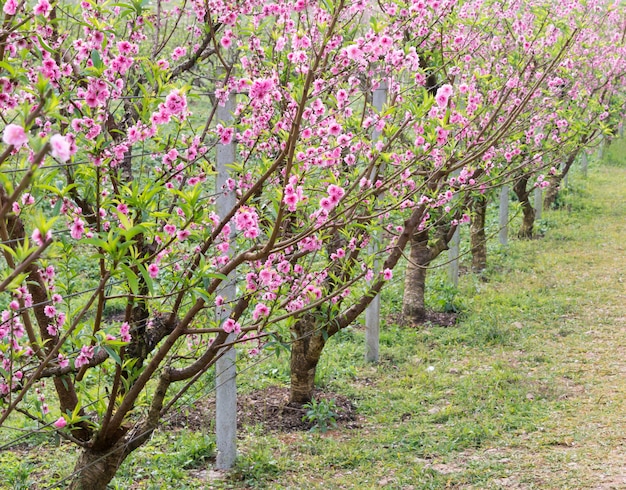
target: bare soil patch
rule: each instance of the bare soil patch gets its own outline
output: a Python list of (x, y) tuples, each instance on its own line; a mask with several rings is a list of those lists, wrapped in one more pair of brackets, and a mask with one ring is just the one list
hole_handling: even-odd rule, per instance
[[(237, 408), (237, 418), (239, 426), (250, 426), (261, 424), (267, 430), (273, 432), (290, 432), (310, 430), (315, 424), (301, 420), (308, 410), (300, 407), (293, 407), (288, 404), (289, 394), (289, 389), (285, 387), (271, 386), (264, 389), (245, 394), (238, 395)], [(215, 418), (215, 398), (199, 401), (175, 414), (165, 426), (171, 429), (185, 428), (189, 430), (206, 430), (210, 428)], [(314, 397), (317, 401), (326, 400), (333, 400), (335, 404), (335, 419), (338, 426), (348, 428), (358, 428), (355, 406), (348, 398), (341, 394), (316, 390)]]

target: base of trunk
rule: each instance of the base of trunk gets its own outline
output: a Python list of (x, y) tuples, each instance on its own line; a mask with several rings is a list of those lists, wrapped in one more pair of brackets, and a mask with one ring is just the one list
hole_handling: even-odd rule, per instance
[(407, 325), (412, 325), (419, 324), (424, 322), (426, 318), (426, 308), (413, 308), (405, 306), (403, 309), (402, 316), (402, 322)]
[(305, 315), (296, 321), (292, 329), (291, 333), (294, 340), (292, 344), (290, 364), (291, 376), (290, 394), (289, 405), (298, 406), (311, 402), (315, 386), (315, 379), (316, 369), (326, 340), (323, 335), (323, 331), (316, 321), (314, 315)]
[(69, 486), (69, 490), (106, 490), (108, 485), (115, 475), (127, 455), (124, 445), (101, 451), (95, 451), (87, 449), (83, 450), (76, 463), (74, 469), (77, 474)]
[(485, 231), (485, 226), (487, 207), (487, 199), (481, 196), (474, 202), (473, 209), (473, 214), (470, 227), (470, 234), (472, 258), (472, 271), (478, 273), (486, 269), (487, 261), (487, 241)]
[(524, 212), (523, 220), (518, 233), (518, 237), (521, 239), (532, 239), (534, 236), (534, 222), (535, 214), (533, 209), (531, 213)]
[(292, 366), (291, 373), (291, 385), (289, 403), (290, 406), (299, 407), (312, 401), (315, 386), (314, 382), (315, 378), (316, 368), (306, 369), (298, 369), (294, 370)]
[(404, 322), (410, 325), (420, 323), (424, 321), (426, 316), (425, 299), (425, 288), (427, 268), (432, 258), (431, 252), (428, 246), (428, 232), (424, 231), (417, 233), (411, 238), (409, 260), (405, 273), (405, 279), (402, 311)]

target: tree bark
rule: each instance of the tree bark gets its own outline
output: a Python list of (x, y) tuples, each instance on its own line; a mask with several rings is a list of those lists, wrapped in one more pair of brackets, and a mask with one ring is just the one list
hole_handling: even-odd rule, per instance
[(426, 312), (425, 305), (425, 287), (427, 268), (432, 259), (432, 253), (428, 246), (428, 231), (421, 231), (412, 235), (410, 242), (410, 249), (409, 260), (405, 274), (405, 284), (403, 300), (403, 316), (405, 321), (411, 324), (420, 322), (424, 320)]
[(560, 184), (568, 173), (576, 158), (581, 149), (575, 149), (568, 157), (561, 171), (554, 175), (549, 177), (548, 180), (551, 184), (546, 189), (544, 199), (544, 208), (547, 209), (554, 207), (560, 188)]
[(550, 209), (554, 207), (560, 188), (560, 184), (564, 177), (564, 175), (558, 174), (550, 177), (548, 180), (551, 184), (546, 188), (545, 192), (543, 205), (545, 209)]
[(78, 473), (72, 481), (68, 490), (106, 490), (108, 485), (115, 475), (122, 463), (129, 453), (125, 449), (123, 445), (118, 446), (100, 451), (96, 451), (92, 449), (84, 449), (80, 455), (75, 465), (74, 470)]
[(291, 378), (289, 405), (300, 406), (311, 401), (313, 396), (316, 370), (325, 342), (323, 335), (313, 315), (307, 314), (295, 322), (291, 330), (294, 338), (291, 349), (291, 358), (290, 362)]
[(487, 250), (485, 228), (485, 222), (488, 202), (485, 196), (480, 196), (473, 202), (473, 211), (470, 229), (470, 235), (472, 258), (472, 270), (475, 272), (481, 272), (486, 268), (487, 262)]
[(529, 198), (531, 192), (527, 190), (527, 184), (529, 179), (529, 175), (524, 175), (516, 181), (513, 189), (518, 198), (518, 199), (522, 206), (523, 216), (522, 224), (518, 233), (518, 237), (524, 239), (531, 239), (534, 235), (534, 230), (535, 210)]

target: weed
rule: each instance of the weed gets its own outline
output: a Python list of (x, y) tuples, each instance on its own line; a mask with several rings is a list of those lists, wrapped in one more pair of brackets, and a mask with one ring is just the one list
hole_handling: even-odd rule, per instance
[(307, 410), (302, 420), (314, 424), (310, 431), (324, 433), (331, 428), (335, 428), (337, 426), (336, 419), (337, 415), (336, 410), (337, 408), (334, 400), (322, 400), (318, 401), (314, 399), (312, 401), (304, 405), (303, 408)]
[(277, 460), (271, 447), (267, 445), (257, 445), (238, 458), (231, 475), (231, 479), (241, 481), (247, 485), (257, 488), (263, 488), (268, 480), (277, 475), (281, 472), (279, 461)]
[(462, 301), (461, 301), (458, 288), (443, 279), (439, 279), (438, 283), (434, 284), (430, 283), (429, 298), (429, 304), (432, 305), (435, 310), (450, 313), (459, 313), (462, 309)]

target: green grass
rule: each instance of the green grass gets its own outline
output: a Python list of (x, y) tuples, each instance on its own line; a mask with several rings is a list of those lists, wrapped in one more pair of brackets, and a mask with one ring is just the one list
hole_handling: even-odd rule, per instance
[[(214, 478), (207, 473), (216, 449), (210, 426), (204, 433), (187, 430), (160, 431), (125, 462), (113, 483), (113, 488), (368, 488), (421, 489), (460, 488), (609, 488), (624, 471), (623, 433), (626, 381), (626, 309), (623, 260), (626, 231), (626, 168), (618, 166), (591, 167), (588, 181), (575, 173), (557, 211), (546, 212), (540, 225), (545, 235), (541, 240), (513, 241), (505, 248), (493, 241), (489, 246), (489, 266), (482, 276), (463, 275), (456, 290), (446, 286), (446, 267), (437, 268), (430, 274), (428, 303), (437, 308), (455, 307), (460, 310), (459, 324), (453, 327), (402, 328), (390, 321), (382, 327), (380, 364), (368, 365), (363, 362), (364, 330), (357, 324), (330, 339), (317, 372), (320, 388), (348, 396), (357, 407), (359, 428), (342, 427), (322, 433), (272, 434), (258, 426), (241, 428), (239, 441), (240, 455), (232, 473)], [(47, 435), (38, 435), (20, 448), (0, 453), (1, 488), (42, 488), (50, 479), (57, 480), (69, 474), (75, 457), (70, 445), (56, 442)], [(289, 379), (287, 355), (280, 355), (242, 372), (239, 383), (242, 392), (277, 384), (286, 385)], [(383, 295), (383, 312), (387, 317), (401, 309), (402, 283), (397, 280)], [(17, 433), (4, 431), (0, 441), (6, 441)], [(488, 219), (494, 229), (495, 208)], [(13, 418), (10, 422), (17, 427), (25, 422)], [(462, 265), (468, 265), (470, 258), (465, 255)]]

